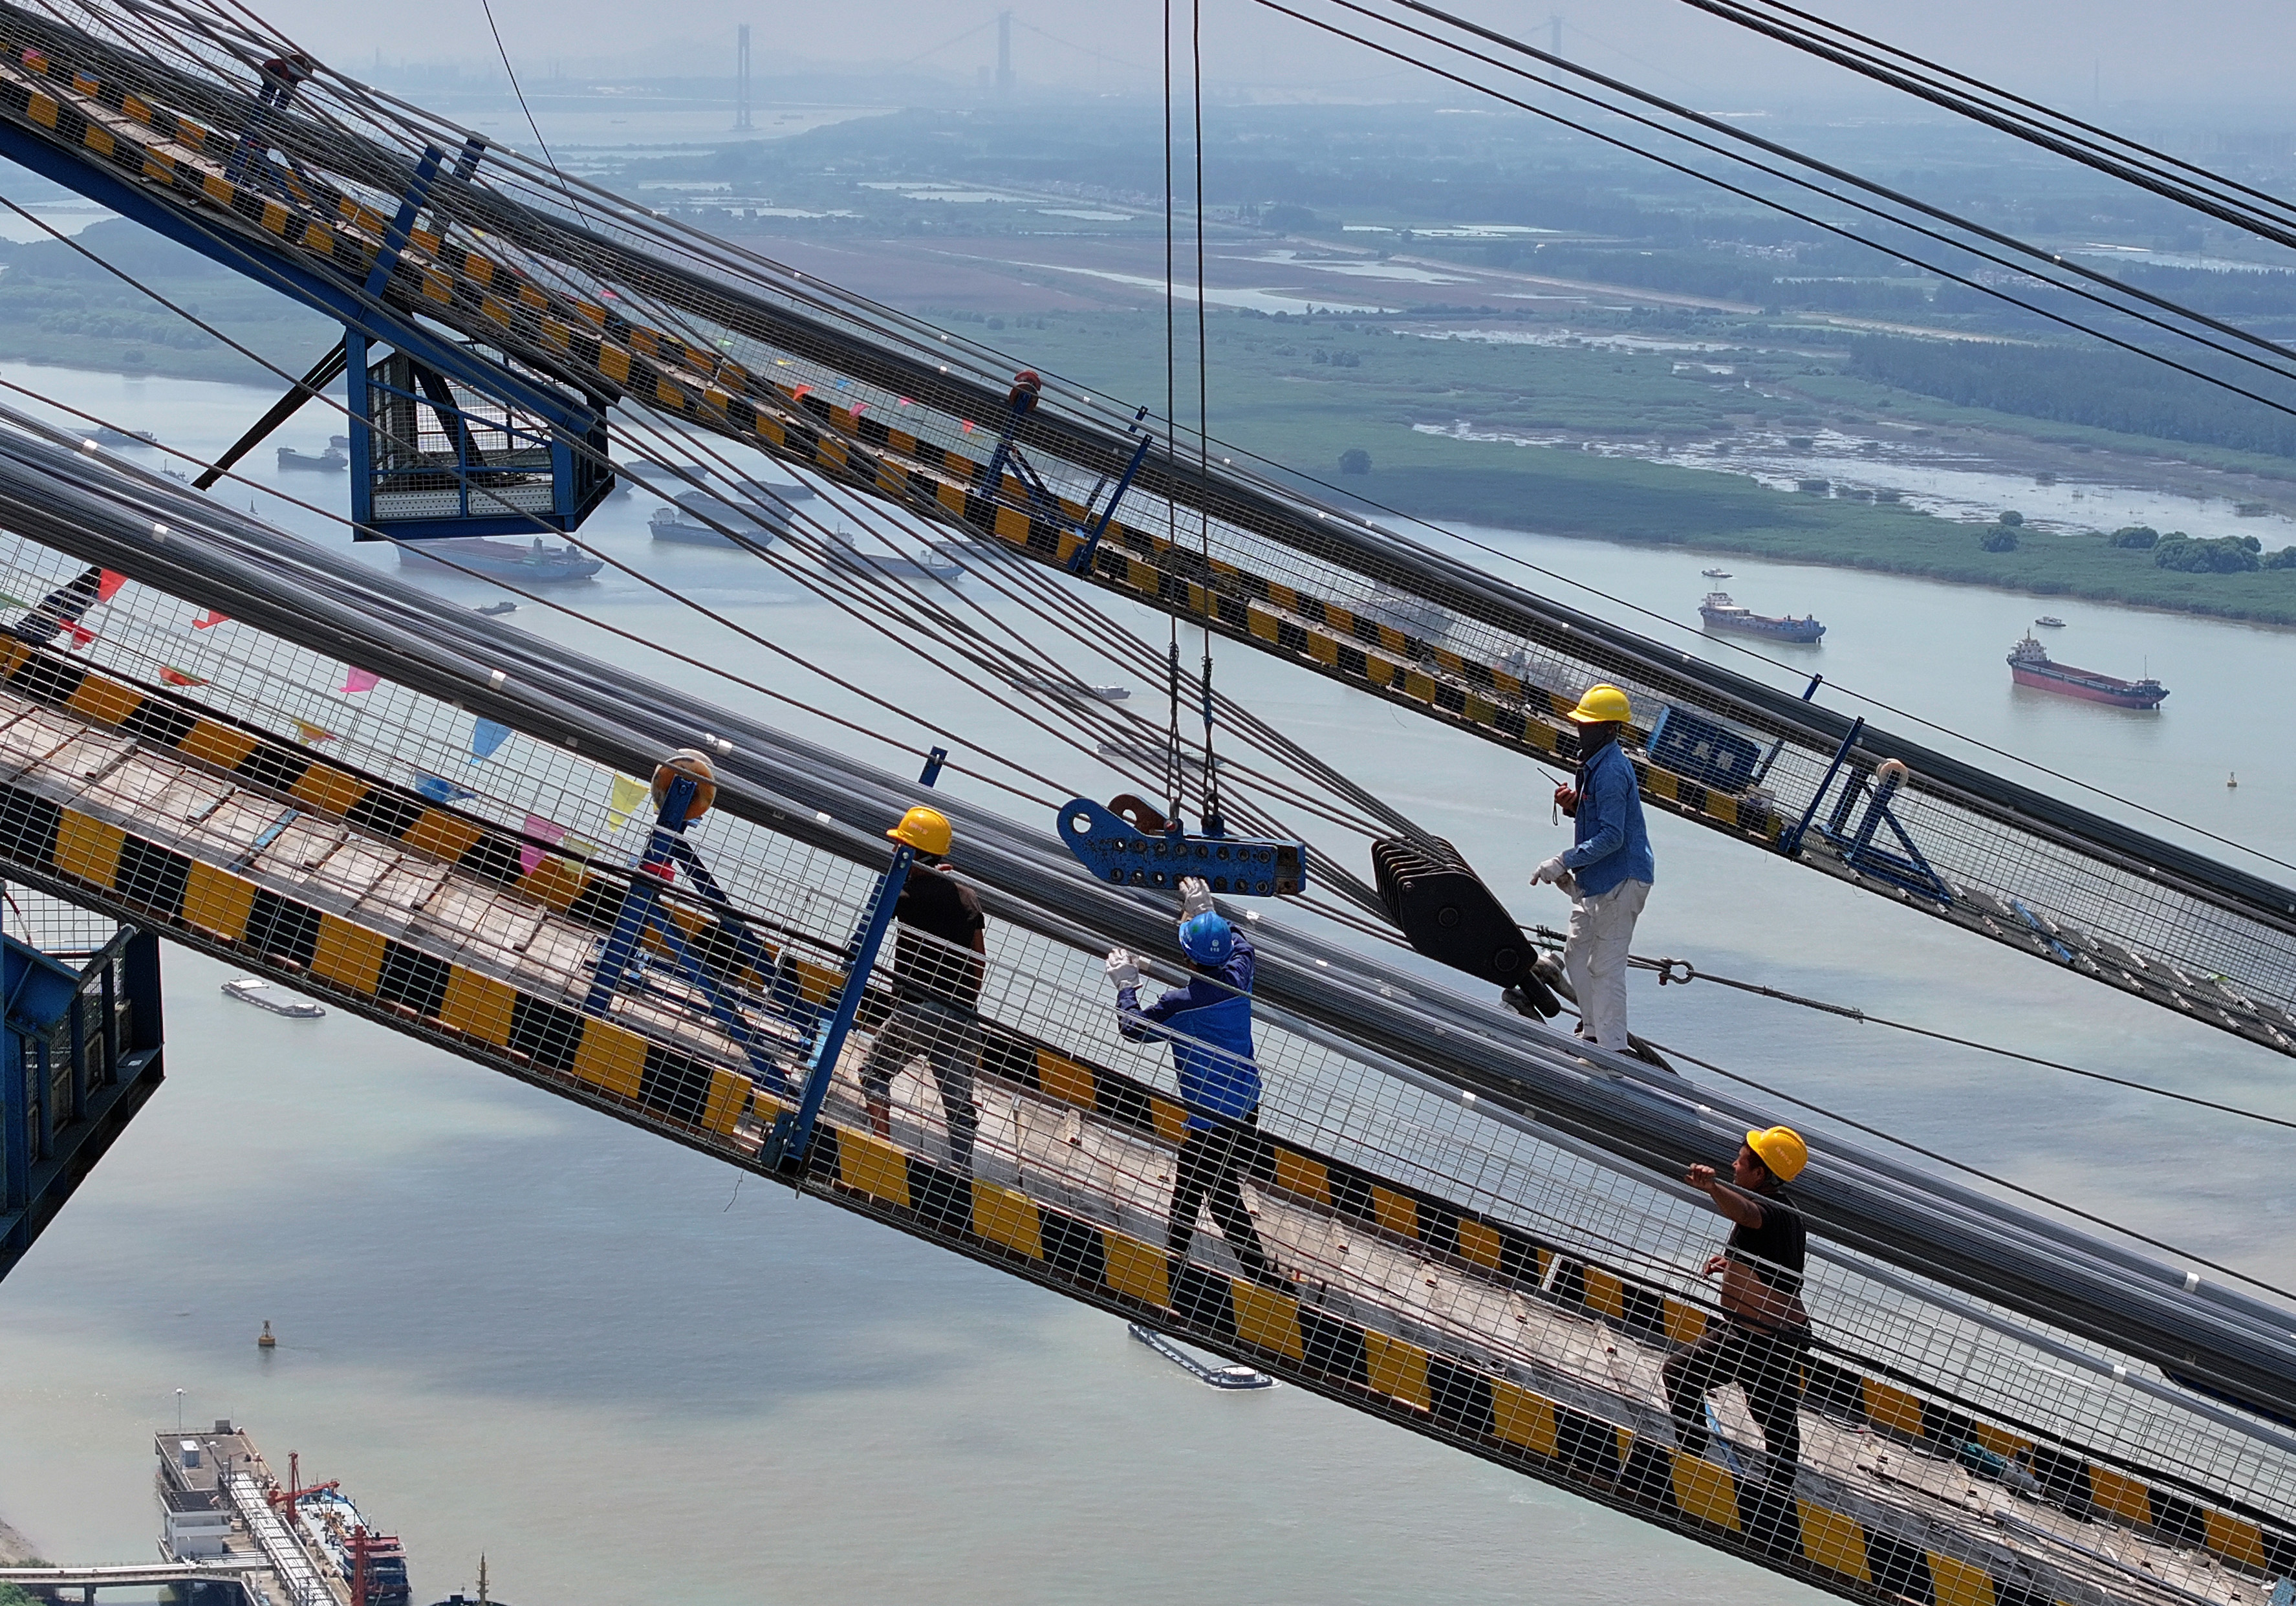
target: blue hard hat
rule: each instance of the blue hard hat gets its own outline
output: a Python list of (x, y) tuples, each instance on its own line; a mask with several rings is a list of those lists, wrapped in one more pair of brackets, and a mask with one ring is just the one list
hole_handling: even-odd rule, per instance
[(1230, 923), (1220, 914), (1210, 911), (1197, 914), (1180, 924), (1178, 930), (1178, 942), (1189, 959), (1200, 964), (1214, 965), (1225, 963), (1234, 952), (1234, 936)]

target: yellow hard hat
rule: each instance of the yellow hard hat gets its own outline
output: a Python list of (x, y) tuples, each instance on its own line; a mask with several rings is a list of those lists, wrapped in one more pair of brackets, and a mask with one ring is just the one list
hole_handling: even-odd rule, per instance
[(1631, 721), (1632, 712), (1627, 694), (1617, 686), (1605, 683), (1598, 683), (1587, 687), (1577, 706), (1566, 716), (1577, 724), (1611, 723), (1626, 724)]
[(1745, 1143), (1780, 1182), (1790, 1182), (1804, 1169), (1809, 1159), (1806, 1143), (1800, 1135), (1791, 1128), (1780, 1125), (1766, 1130), (1747, 1132)]
[(920, 853), (937, 856), (945, 856), (952, 845), (953, 832), (948, 819), (936, 809), (921, 806), (908, 809), (898, 824), (885, 834), (891, 840), (907, 845)]

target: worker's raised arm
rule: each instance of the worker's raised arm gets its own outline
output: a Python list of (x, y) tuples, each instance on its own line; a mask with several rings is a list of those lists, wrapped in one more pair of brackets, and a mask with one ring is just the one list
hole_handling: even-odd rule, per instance
[(1755, 1197), (1720, 1177), (1713, 1166), (1694, 1163), (1685, 1173), (1685, 1181), (1692, 1186), (1706, 1192), (1715, 1209), (1735, 1224), (1751, 1228), (1759, 1226), (1764, 1219), (1763, 1207)]

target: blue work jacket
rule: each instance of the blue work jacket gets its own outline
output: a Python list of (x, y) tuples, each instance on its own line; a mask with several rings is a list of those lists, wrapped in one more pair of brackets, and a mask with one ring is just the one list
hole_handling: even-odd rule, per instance
[(1187, 1125), (1194, 1130), (1211, 1130), (1217, 1124), (1204, 1112), (1242, 1120), (1258, 1108), (1262, 1089), (1253, 1056), (1250, 993), (1256, 964), (1255, 949), (1239, 930), (1231, 956), (1216, 972), (1194, 974), (1185, 987), (1168, 990), (1144, 1010), (1134, 987), (1122, 987), (1118, 994), (1119, 1028), (1128, 1041), (1170, 1041), (1182, 1101), (1189, 1107)]
[(1592, 897), (1609, 892), (1628, 880), (1654, 882), (1654, 863), (1633, 766), (1614, 740), (1600, 750), (1582, 769), (1579, 779), (1580, 799), (1575, 817), (1575, 845), (1560, 856), (1585, 896)]

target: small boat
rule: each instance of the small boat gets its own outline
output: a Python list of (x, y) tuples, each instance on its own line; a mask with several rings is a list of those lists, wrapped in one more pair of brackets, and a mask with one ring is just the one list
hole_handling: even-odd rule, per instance
[(1701, 571), (1702, 577), (1711, 579), (1726, 579), (1733, 577), (1731, 572), (1717, 568), (1709, 568)]
[(2015, 685), (2125, 708), (2146, 710), (2156, 709), (2169, 693), (2156, 678), (2147, 677), (2134, 681), (2053, 662), (2040, 643), (2029, 633), (2013, 647), (2007, 659)]
[(455, 537), (398, 544), (401, 566), (443, 564), (485, 577), (529, 584), (586, 580), (603, 569), (604, 562), (570, 545), (548, 549), (537, 536), (529, 546), (482, 537)]
[(488, 617), (500, 617), (515, 611), (517, 605), (513, 601), (503, 600), (493, 603), (478, 606), (474, 610), (480, 615)]
[(1796, 619), (1758, 615), (1734, 602), (1728, 594), (1718, 591), (1708, 594), (1699, 608), (1702, 619), (1710, 629), (1764, 636), (1773, 640), (1808, 644), (1819, 643), (1827, 628), (1810, 616)]
[(277, 448), (277, 463), (281, 471), (298, 471), (328, 472), (340, 472), (348, 469), (349, 460), (347, 452), (332, 446), (323, 455), (306, 454), (291, 447), (283, 447)]
[(228, 996), (272, 1013), (293, 1019), (319, 1019), (325, 1014), (324, 1008), (314, 1003), (288, 996), (258, 978), (242, 977), (224, 983), (220, 990)]
[(2042, 627), (2060, 628), (2064, 627), (2064, 621), (2060, 618), (2054, 616), (2041, 616), (2034, 620), (2036, 626)]
[(1093, 695), (1102, 701), (1113, 702), (1128, 700), (1131, 693), (1128, 687), (1118, 684), (1094, 684), (1089, 688)]
[(123, 431), (109, 426), (101, 426), (95, 430), (94, 438), (102, 445), (118, 447), (144, 447), (158, 446), (156, 438), (151, 431), (140, 430), (132, 432)]
[(1275, 1386), (1276, 1380), (1249, 1367), (1236, 1364), (1214, 1367), (1206, 1364), (1163, 1336), (1137, 1323), (1127, 1323), (1131, 1337), (1211, 1388), (1230, 1390), (1264, 1389)]

